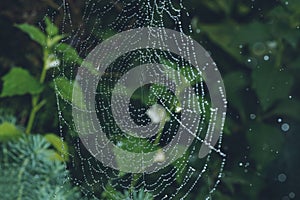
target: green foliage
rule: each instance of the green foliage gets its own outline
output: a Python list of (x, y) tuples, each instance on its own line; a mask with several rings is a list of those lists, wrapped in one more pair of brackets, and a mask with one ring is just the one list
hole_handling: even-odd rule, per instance
[(64, 58), (64, 61), (68, 63), (72, 63), (74, 62), (80, 64), (81, 64), (82, 60), (79, 56), (77, 52), (74, 48), (69, 45), (64, 43), (61, 43), (56, 46), (55, 47), (56, 52), (62, 54)]
[[(72, 103), (79, 108), (80, 108), (84, 109), (85, 107), (83, 99), (83, 94), (80, 87), (76, 81), (72, 81), (67, 79), (63, 77), (59, 77), (54, 80), (55, 84), (55, 87), (57, 87), (57, 92), (59, 96), (67, 102)], [(72, 94), (73, 90), (76, 90), (78, 95), (72, 100)]]
[(261, 106), (262, 106), (263, 110), (267, 110), (271, 106), (277, 101), (285, 98), (290, 94), (291, 88), (293, 84), (293, 77), (291, 74), (286, 71), (282, 71), (279, 69), (272, 67), (267, 66), (263, 66), (263, 67), (256, 68), (253, 70), (252, 77), (252, 86), (253, 88), (256, 92), (259, 98)]
[[(183, 24), (189, 24), (191, 20), (194, 33), (190, 35), (212, 53), (211, 55), (218, 65), (224, 79), (228, 104), (228, 113), (225, 126), (225, 136), (222, 145), (229, 156), (220, 185), (214, 193), (211, 199), (274, 199), (283, 194), (279, 191), (297, 191), (297, 184), (289, 181), (298, 175), (292, 170), (286, 184), (279, 185), (276, 181), (276, 173), (292, 168), (293, 163), (299, 164), (296, 158), (299, 147), (297, 137), (300, 117), (299, 84), (299, 71), (300, 67), (299, 50), (300, 33), (299, 35), (300, 5), (299, 0), (265, 1), (254, 1), (216, 0), (204, 1), (192, 0), (185, 3), (192, 19), (181, 19)], [(3, 39), (4, 47), (2, 53), (9, 52), (14, 55), (25, 55), (16, 57), (5, 54), (0, 56), (1, 70), (9, 72), (1, 78), (3, 82), (1, 96), (1, 108), (14, 113), (18, 119), (17, 126), (13, 120), (0, 119), (0, 139), (1, 143), (0, 168), (0, 199), (17, 199), (21, 193), (22, 199), (80, 199), (77, 189), (72, 189), (67, 180), (66, 187), (60, 187), (67, 174), (61, 160), (67, 161), (72, 147), (55, 135), (57, 127), (52, 118), (53, 109), (56, 105), (54, 94), (55, 89), (66, 111), (65, 115), (70, 114), (67, 106), (72, 100), (72, 87), (79, 88), (69, 72), (70, 66), (79, 65), (82, 61), (77, 52), (71, 45), (61, 42), (67, 35), (59, 34), (59, 28), (46, 17), (43, 29), (27, 24), (15, 25), (22, 31), (36, 43), (31, 43), (21, 38), (13, 48)], [(102, 195), (102, 199), (154, 199), (151, 195), (142, 190), (138, 191), (118, 191), (111, 187), (106, 187)], [(163, 98), (173, 98), (172, 110), (176, 109), (178, 101), (171, 92), (161, 87), (155, 85), (145, 92), (144, 105), (150, 105), (158, 101), (156, 94)], [(145, 140), (128, 139), (128, 140), (117, 138), (118, 144), (128, 151), (139, 152), (146, 150), (152, 151), (154, 145)], [(177, 169), (176, 182), (180, 185), (184, 180), (187, 169), (185, 162), (198, 167), (198, 161), (188, 160), (186, 155), (171, 165)], [(181, 79), (186, 80), (181, 89), (202, 79), (191, 65), (181, 69)], [(92, 37), (98, 37), (100, 41), (115, 34), (115, 30), (98, 30), (91, 24), (85, 24), (87, 29), (93, 30)], [(191, 192), (187, 199), (206, 199), (207, 188), (203, 186), (212, 180), (204, 180), (200, 187)], [(280, 117), (285, 121), (290, 120), (293, 125), (289, 131), (284, 133), (280, 130), (280, 124), (276, 120)], [(162, 62), (168, 66), (165, 70), (167, 75), (171, 68), (176, 70), (178, 66), (162, 57)], [(28, 134), (38, 132), (45, 136), (26, 136), (18, 129), (19, 125), (24, 125)], [(32, 51), (25, 54), (17, 47), (21, 45), (35, 49), (39, 43), (38, 52)], [(0, 34), (7, 33), (5, 37), (13, 41), (16, 35), (4, 27)], [(54, 68), (56, 76), (63, 72), (65, 76), (53, 80), (46, 76)], [(74, 103), (77, 107), (84, 109), (82, 97), (77, 97)], [(102, 27), (111, 20), (112, 16), (104, 16), (101, 22)], [(32, 108), (28, 113), (26, 105), (31, 95)], [(250, 165), (246, 169), (237, 164), (246, 160)], [(140, 94), (135, 93), (132, 99), (141, 100)], [(1, 23), (7, 19), (0, 14)], [(80, 173), (78, 169), (72, 169), (74, 174)], [(16, 67), (16, 63), (22, 63), (22, 68)], [(255, 114), (255, 118), (249, 118), (250, 114)], [(43, 57), (35, 56), (41, 52)], [(36, 114), (40, 115), (38, 124)], [(264, 61), (265, 55), (270, 58)], [(170, 185), (170, 193), (174, 192)], [(69, 8), (79, 7), (74, 5)], [(63, 28), (68, 32), (68, 27)], [(81, 38), (87, 38), (85, 34)]]
[(154, 200), (153, 196), (149, 193), (147, 193), (142, 189), (138, 191), (125, 191), (124, 194), (116, 190), (110, 185), (109, 185), (107, 186), (106, 186), (105, 190), (102, 194), (102, 199), (105, 200), (112, 200), (110, 199), (117, 200)]
[(8, 122), (4, 122), (0, 124), (0, 142), (7, 142), (7, 141), (15, 139), (21, 136), (22, 135), (20, 130), (18, 130), (16, 126), (13, 124)]
[(44, 135), (44, 138), (56, 149), (58, 153), (54, 155), (56, 156), (58, 160), (67, 161), (69, 156), (68, 151), (68, 144), (61, 140), (63, 139), (61, 138), (56, 135), (52, 133), (48, 133)]
[(17, 140), (11, 142), (0, 144), (0, 187), (1, 199), (37, 200), (44, 199), (55, 200), (80, 199), (80, 194), (77, 188), (73, 188), (70, 183), (66, 179), (68, 175), (68, 171), (65, 169), (65, 165), (62, 162), (50, 160), (50, 156), (56, 153), (48, 147), (51, 145), (40, 135), (33, 135), (31, 136), (24, 136)]
[(80, 199), (80, 194), (76, 188), (73, 188), (67, 180), (68, 173), (63, 162), (68, 160), (68, 145), (59, 137), (52, 133), (48, 133), (43, 136), (39, 135), (29, 135), (32, 131), (36, 114), (46, 103), (46, 99), (41, 99), (41, 95), (45, 88), (49, 88), (49, 83), (45, 82), (47, 70), (56, 67), (60, 64), (58, 58), (54, 55), (55, 51), (54, 47), (64, 36), (58, 34), (58, 28), (47, 18), (45, 18), (47, 35), (34, 26), (26, 24), (17, 25), (15, 26), (30, 36), (30, 38), (42, 46), (43, 54), (43, 65), (39, 80), (34, 77), (25, 69), (17, 67), (10, 69), (12, 70), (1, 79), (4, 81), (1, 97), (10, 97), (18, 95), (30, 94), (32, 99), (32, 107), (27, 124), (26, 131), (27, 135), (25, 135), (13, 123), (8, 121), (3, 118), (0, 125), (0, 145), (1, 149), (0, 164), (0, 187), (1, 199)]
[(250, 150), (250, 157), (256, 161), (257, 165), (257, 169), (261, 170), (264, 167), (277, 157), (280, 150), (282, 146), (284, 139), (284, 138), (282, 134), (278, 128), (270, 126), (270, 125), (259, 123), (253, 123), (255, 124), (251, 125), (251, 129), (247, 132), (247, 138), (251, 147)]
[[(203, 45), (212, 52), (212, 56), (223, 73), (224, 80), (229, 107), (225, 127), (227, 141), (223, 145), (228, 148), (230, 159), (225, 175), (231, 171), (230, 175), (221, 179), (225, 184), (213, 195), (212, 199), (274, 199), (285, 190), (290, 190), (296, 183), (286, 184), (285, 189), (279, 189), (274, 177), (278, 170), (290, 170), (277, 163), (293, 163), (294, 158), (284, 158), (292, 152), (290, 144), (299, 145), (297, 141), (289, 141), (298, 128), (300, 102), (298, 93), (299, 87), (299, 71), (300, 61), (298, 57), (300, 36), (299, 32), (300, 6), (299, 1), (263, 1), (252, 3), (244, 1), (221, 1), (217, 0), (207, 1), (196, 1), (192, 4), (203, 6), (202, 10), (206, 14), (196, 14), (192, 21), (192, 25), (195, 32), (194, 37), (199, 41), (204, 41)], [(291, 122), (295, 121), (294, 129), (284, 133), (280, 128), (281, 123), (277, 122), (278, 118)], [(246, 159), (250, 167), (237, 167), (234, 163), (238, 163)], [(256, 11), (257, 8), (262, 9), (264, 14)], [(253, 175), (259, 172), (259, 177)], [(230, 190), (232, 195), (227, 195)], [(291, 170), (289, 174), (295, 174)], [(266, 184), (267, 179), (271, 181)], [(206, 9), (211, 10), (206, 13)], [(275, 192), (273, 188), (278, 188)]]
[(229, 104), (241, 112), (242, 112), (243, 115), (245, 115), (244, 106), (243, 102), (239, 100), (242, 95), (241, 91), (242, 92), (249, 82), (249, 81), (245, 73), (241, 71), (233, 71), (235, 72), (231, 72), (225, 75), (223, 79), (224, 83), (227, 87), (226, 88), (226, 92)]
[(51, 37), (56, 36), (58, 35), (59, 31), (58, 27), (52, 23), (48, 17), (45, 18), (46, 28), (46, 33), (49, 34), (47, 35)]
[(1, 95), (1, 97), (8, 97), (16, 95), (32, 94), (33, 95), (38, 94), (43, 91), (43, 86), (32, 76), (30, 74), (27, 70), (17, 67), (12, 69), (9, 73), (5, 75), (2, 79), (4, 82), (3, 89)]
[(19, 24), (21, 25), (16, 25), (17, 29), (18, 28), (29, 35), (30, 38), (35, 41), (39, 44), (43, 46), (46, 44), (46, 37), (44, 33), (38, 28), (34, 26), (27, 24)]

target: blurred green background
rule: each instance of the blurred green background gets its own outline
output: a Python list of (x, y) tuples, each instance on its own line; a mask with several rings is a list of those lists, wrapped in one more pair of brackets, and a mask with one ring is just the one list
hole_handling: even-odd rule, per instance
[[(210, 52), (220, 71), (225, 84), (228, 104), (222, 147), (228, 156), (221, 182), (211, 199), (298, 199), (300, 186), (299, 180), (300, 174), (300, 134), (300, 95), (299, 91), (300, 67), (300, 0), (294, 0), (206, 0), (191, 0), (183, 2), (189, 14), (181, 19), (184, 28), (191, 24), (193, 32), (191, 36)], [(92, 30), (93, 17), (86, 23), (83, 16), (86, 4), (95, 2), (95, 10), (110, 4), (110, 1), (67, 1), (72, 23), (67, 23), (60, 1), (51, 0), (35, 1), (7, 1), (0, 2), (0, 39), (1, 43), (0, 56), (1, 97), (0, 102), (0, 128), (1, 156), (0, 199), (16, 199), (21, 196), (21, 199), (48, 199), (47, 195), (38, 197), (26, 192), (26, 188), (36, 190), (35, 182), (29, 174), (41, 173), (48, 177), (56, 171), (50, 167), (44, 170), (29, 172), (22, 176), (23, 171), (50, 166), (49, 162), (56, 162), (60, 171), (58, 176), (70, 176), (63, 171), (65, 161), (71, 177), (76, 175), (78, 169), (70, 167), (67, 151), (72, 152), (72, 145), (75, 139), (69, 126), (60, 122), (55, 91), (55, 85), (62, 88), (59, 98), (67, 99), (71, 97), (70, 89), (74, 85), (68, 85), (68, 80), (58, 78), (54, 85), (52, 75), (57, 76), (61, 71), (55, 69), (56, 61), (51, 55), (52, 47), (64, 61), (61, 65), (72, 64), (72, 69), (64, 72), (68, 79), (74, 78), (70, 71), (75, 70), (90, 49), (81, 49), (80, 42), (89, 37), (88, 32)], [(114, 33), (110, 28), (105, 29), (122, 7), (122, 2), (116, 2), (110, 14), (101, 17), (102, 30), (92, 34), (95, 45)], [(45, 184), (45, 190), (39, 192), (49, 194), (57, 189), (61, 199), (75, 199), (82, 195), (72, 180), (62, 191), (56, 188), (58, 183), (50, 181)], [(203, 199), (205, 191), (199, 188), (191, 191), (187, 199)], [(101, 188), (94, 192), (101, 199), (110, 199)], [(32, 25), (48, 36), (41, 35), (29, 26), (15, 26), (24, 23)], [(85, 29), (79, 39), (72, 31), (79, 27)], [(62, 104), (66, 119), (71, 116), (69, 106)], [(29, 135), (42, 135), (43, 137), (24, 139), (25, 132)], [(65, 138), (65, 144), (59, 140), (60, 132)], [(120, 199), (125, 198), (126, 192), (120, 191)], [(45, 153), (42, 159), (35, 149)], [(31, 124), (29, 116), (34, 113), (35, 117)], [(4, 194), (8, 189), (8, 184), (15, 185), (9, 191)], [(36, 165), (23, 165), (34, 160)], [(20, 171), (9, 172), (12, 167)], [(36, 148), (26, 149), (26, 144)], [(22, 178), (15, 180), (9, 180), (19, 177), (21, 173)], [(29, 155), (29, 161), (22, 155)], [(37, 112), (31, 113), (34, 106)], [(49, 22), (44, 20), (48, 14)], [(68, 36), (59, 36), (62, 32)], [(166, 17), (166, 25), (170, 18)], [(175, 6), (180, 2), (174, 1)], [(145, 195), (143, 199), (150, 198)], [(44, 161), (44, 157), (50, 158)], [(23, 186), (22, 181), (27, 182)], [(49, 67), (51, 61), (53, 66)]]

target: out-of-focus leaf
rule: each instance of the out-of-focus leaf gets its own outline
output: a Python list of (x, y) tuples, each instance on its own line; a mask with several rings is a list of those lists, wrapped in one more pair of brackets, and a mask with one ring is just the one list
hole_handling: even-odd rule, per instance
[(265, 24), (260, 23), (255, 21), (251, 23), (244, 25), (239, 25), (232, 21), (227, 21), (220, 24), (216, 24), (210, 25), (200, 24), (200, 30), (207, 34), (212, 41), (221, 47), (221, 48), (239, 61), (244, 62), (243, 56), (240, 53), (240, 45), (247, 44), (252, 44), (256, 42), (260, 42), (268, 40), (270, 38), (270, 34), (268, 29)]
[(300, 102), (295, 100), (284, 100), (286, 101), (281, 101), (270, 113), (270, 114), (275, 115), (281, 115), (293, 118), (300, 121), (300, 112), (299, 114), (300, 108)]
[(256, 165), (259, 171), (260, 170), (264, 168), (262, 167), (264, 167), (277, 157), (279, 152), (281, 149), (284, 140), (283, 135), (283, 133), (277, 128), (266, 124), (260, 123), (256, 123), (250, 126), (250, 128), (246, 135), (249, 142), (250, 148), (250, 157), (256, 161)]
[(43, 87), (32, 75), (31, 77), (30, 73), (26, 70), (22, 68), (16, 67), (12, 69), (10, 69), (12, 70), (1, 79), (4, 81), (3, 88), (1, 95), (1, 97), (8, 97), (16, 95), (33, 94), (38, 94), (43, 91)]
[(300, 57), (298, 58), (293, 61), (292, 62), (289, 66), (290, 67), (294, 69), (300, 69)]
[(265, 65), (263, 67), (255, 68), (252, 73), (252, 87), (255, 91), (260, 101), (260, 104), (264, 111), (268, 109), (269, 107), (273, 105), (273, 103), (280, 99), (285, 98), (287, 97), (291, 89), (293, 82), (293, 76), (291, 75), (286, 71), (281, 71), (278, 69), (271, 66)]
[(234, 1), (226, 0), (212, 0), (210, 1), (203, 1), (202, 3), (208, 7), (210, 9), (216, 12), (218, 12), (222, 11), (226, 13), (227, 14), (229, 14), (231, 10), (233, 2)]
[(283, 37), (292, 47), (296, 49), (297, 48), (298, 42), (300, 39), (300, 34), (298, 30), (293, 30), (295, 31), (290, 31), (287, 33), (283, 35)]
[(32, 25), (26, 24), (20, 24), (15, 26), (18, 28), (29, 35), (31, 39), (35, 41), (41, 45), (44, 46), (46, 43), (46, 37), (44, 33), (39, 29), (36, 27)]
[(239, 71), (235, 71), (225, 75), (223, 79), (226, 87), (226, 92), (229, 104), (232, 104), (230, 105), (238, 110), (238, 111), (243, 112), (244, 110), (244, 106), (243, 101), (241, 97), (241, 90), (245, 88), (249, 82), (248, 78), (247, 77), (243, 72)]
[(19, 131), (15, 125), (8, 122), (2, 122), (4, 123), (0, 124), (0, 142), (5, 142), (10, 140), (15, 139), (21, 136), (22, 134), (20, 130)]
[(45, 18), (46, 28), (46, 32), (49, 36), (53, 36), (58, 34), (58, 27), (52, 23), (48, 17)]
[[(79, 85), (75, 80), (71, 81), (63, 77), (59, 77), (61, 78), (56, 78), (54, 81), (57, 90), (56, 91), (60, 97), (70, 103), (72, 102), (72, 104), (79, 108), (83, 109), (87, 108), (86, 107), (84, 103), (84, 100), (82, 91)], [(78, 95), (73, 99), (72, 94), (73, 90), (76, 90)]]
[(56, 156), (58, 159), (59, 160), (63, 159), (64, 161), (68, 160), (69, 155), (68, 152), (68, 147), (67, 143), (63, 142), (61, 138), (56, 135), (52, 133), (49, 133), (44, 136), (45, 138), (60, 154), (56, 155)]

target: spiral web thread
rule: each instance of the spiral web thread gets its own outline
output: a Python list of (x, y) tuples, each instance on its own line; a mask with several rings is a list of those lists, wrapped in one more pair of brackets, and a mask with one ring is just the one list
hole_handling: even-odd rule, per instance
[[(214, 147), (208, 144), (211, 150), (207, 156), (201, 161), (198, 157), (199, 148), (202, 144), (206, 135), (206, 131), (214, 129), (217, 110), (210, 107), (209, 97), (204, 78), (194, 71), (185, 60), (169, 52), (150, 49), (143, 49), (130, 52), (117, 59), (113, 64), (108, 67), (100, 81), (96, 83), (97, 91), (90, 91), (90, 96), (95, 96), (95, 111), (102, 129), (115, 145), (128, 151), (139, 151), (139, 153), (145, 153), (156, 150), (172, 141), (180, 126), (184, 127), (193, 138), (193, 142), (183, 156), (167, 166), (152, 173), (126, 173), (113, 169), (98, 161), (86, 148), (77, 136), (78, 134), (70, 113), (72, 108), (85, 109), (57, 96), (57, 101), (60, 124), (61, 137), (73, 141), (74, 152), (70, 152), (71, 163), (67, 167), (76, 172), (68, 178), (78, 186), (85, 195), (92, 198), (101, 199), (101, 191), (109, 193), (112, 198), (119, 199), (111, 188), (122, 192), (129, 191), (131, 199), (135, 191), (143, 190), (152, 194), (155, 199), (188, 199), (193, 190), (201, 190), (206, 198), (210, 199), (220, 181), (225, 163), (225, 154), (221, 152), (222, 133), (219, 139), (218, 144)], [(89, 0), (85, 2), (82, 19), (84, 24), (78, 28), (72, 28), (73, 21), (70, 7), (67, 1), (63, 1), (60, 9), (64, 14), (62, 30), (65, 31), (65, 27), (69, 26), (73, 29), (71, 35), (65, 40), (79, 50), (79, 54), (85, 56), (111, 32), (118, 33), (135, 28), (148, 27), (158, 27), (169, 28), (188, 35), (193, 33), (191, 26), (183, 24), (181, 20), (189, 18), (189, 14), (183, 4), (182, 0), (176, 2), (151, 0), (143, 1), (139, 0), (106, 2)], [(137, 137), (130, 132), (132, 126), (126, 121), (121, 121), (122, 125), (116, 123), (114, 117), (122, 118), (123, 113), (119, 112), (124, 104), (123, 99), (118, 97), (127, 95), (129, 88), (116, 87), (122, 76), (132, 69), (148, 63), (157, 63), (165, 65), (149, 71), (148, 75), (155, 77), (157, 73), (162, 71), (176, 84), (176, 89), (172, 90), (170, 84), (163, 87), (152, 85), (143, 85), (145, 71), (141, 71), (139, 90), (134, 91), (130, 103), (127, 107), (136, 124), (145, 128), (145, 132), (161, 131), (161, 134), (154, 134), (146, 139)], [(195, 119), (191, 121), (195, 131), (189, 131), (190, 127), (181, 122), (181, 106), (178, 102), (179, 88), (186, 85), (193, 86), (183, 97), (183, 102), (194, 109), (189, 112), (196, 112), (200, 115), (199, 122)], [(62, 64), (55, 72), (55, 76), (69, 78), (72, 85), (77, 71), (76, 64), (66, 66), (63, 59)], [(162, 152), (158, 151), (156, 162), (175, 156), (176, 152), (172, 152), (172, 155), (166, 155)], [(148, 125), (155, 121), (155, 117), (161, 118), (158, 126), (147, 129)], [(91, 124), (86, 123), (86, 133), (87, 141), (89, 135), (93, 134)], [(111, 106), (110, 96), (116, 94), (114, 107)], [(118, 165), (127, 165), (126, 161), (120, 159)], [(187, 52), (188, 56), (193, 59), (195, 52)], [(108, 18), (114, 18), (107, 24), (102, 23)], [(57, 94), (61, 93), (62, 88), (56, 87)], [(154, 118), (148, 113), (154, 110)], [(101, 155), (101, 147), (95, 151)], [(222, 124), (225, 119), (225, 112), (222, 118)], [(87, 108), (85, 112), (93, 112)], [(108, 51), (107, 56), (114, 52)], [(83, 25), (89, 25), (89, 30)], [(95, 140), (102, 138), (95, 136)], [(182, 41), (173, 41), (178, 44)], [(113, 109), (115, 115), (111, 114)], [(117, 53), (120, 49), (115, 49)]]

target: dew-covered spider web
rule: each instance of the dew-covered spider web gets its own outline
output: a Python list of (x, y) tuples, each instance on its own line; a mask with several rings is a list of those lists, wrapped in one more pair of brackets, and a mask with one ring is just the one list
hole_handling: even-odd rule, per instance
[[(61, 137), (69, 143), (70, 159), (66, 167), (72, 172), (69, 178), (88, 198), (105, 199), (139, 199), (146, 199), (151, 197), (155, 199), (211, 199), (221, 179), (226, 156), (221, 150), (222, 132), (226, 110), (226, 101), (224, 87), (215, 64), (204, 49), (199, 52), (195, 41), (187, 38), (193, 33), (190, 23), (190, 16), (182, 0), (174, 1), (139, 0), (119, 1), (108, 1), (86, 0), (82, 6), (80, 19), (69, 1), (63, 1), (58, 12), (62, 12), (61, 31), (68, 36), (61, 42), (71, 44), (78, 52), (82, 59), (72, 60), (67, 50), (53, 76), (54, 80), (68, 80), (69, 85), (56, 84), (57, 100)], [(66, 93), (73, 98), (63, 98)], [(52, 19), (56, 17), (56, 13), (51, 13)], [(196, 58), (199, 53), (201, 59)]]

